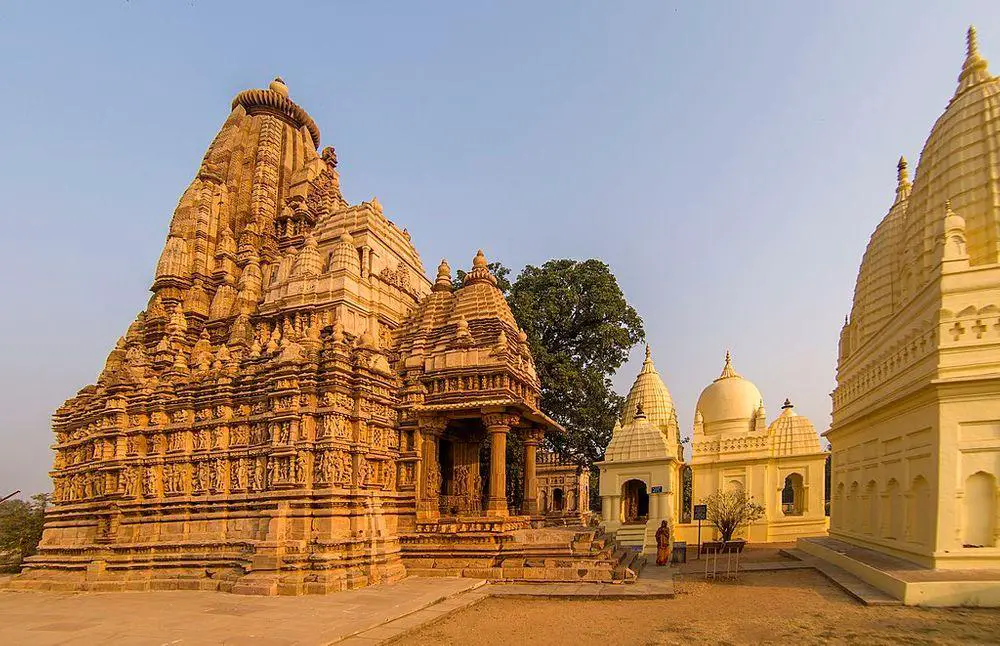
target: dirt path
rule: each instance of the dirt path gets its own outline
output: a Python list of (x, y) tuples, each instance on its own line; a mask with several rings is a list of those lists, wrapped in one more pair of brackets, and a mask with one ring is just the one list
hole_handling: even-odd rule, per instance
[(902, 607), (866, 607), (857, 603), (813, 570), (744, 574), (740, 583), (706, 583), (691, 574), (676, 582), (676, 599), (640, 601), (535, 601), (490, 599), (404, 638), (396, 644), (415, 645), (460, 644), (464, 646), (538, 644), (553, 645), (630, 644), (887, 644), (1000, 644), (1000, 610), (968, 609), (943, 610)]

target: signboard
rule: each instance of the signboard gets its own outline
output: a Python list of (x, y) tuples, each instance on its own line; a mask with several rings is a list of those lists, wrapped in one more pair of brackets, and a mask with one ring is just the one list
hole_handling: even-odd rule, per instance
[(661, 493), (663, 492), (663, 488), (660, 484), (656, 486), (652, 486), (651, 489), (651, 493), (656, 494)]
[(701, 504), (703, 505), (693, 505), (693, 520), (707, 520), (707, 505)]

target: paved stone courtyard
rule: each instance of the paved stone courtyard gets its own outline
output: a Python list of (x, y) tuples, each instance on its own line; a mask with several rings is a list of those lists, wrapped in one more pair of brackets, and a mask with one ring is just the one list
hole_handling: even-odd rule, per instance
[(86, 644), (147, 645), (170, 644), (196, 645), (207, 644), (274, 646), (333, 643), (359, 632), (379, 627), (389, 621), (433, 606), (422, 618), (428, 620), (452, 611), (459, 606), (450, 598), (483, 585), (483, 581), (471, 579), (413, 577), (393, 585), (379, 585), (364, 589), (322, 596), (260, 597), (196, 591), (116, 593), (47, 593), (0, 591), (0, 645), (25, 645)]
[(532, 643), (580, 645), (606, 643), (609, 634), (620, 644), (752, 644), (756, 643), (865, 644), (983, 644), (1000, 643), (1000, 610), (864, 607), (815, 571), (785, 567), (780, 557), (762, 552), (754, 564), (778, 566), (774, 571), (745, 571), (738, 582), (706, 582), (696, 567), (673, 569), (647, 567), (635, 585), (571, 584), (488, 584), (475, 579), (411, 577), (399, 583), (323, 596), (287, 597), (252, 597), (213, 592), (51, 593), (0, 591), (0, 644), (244, 645), (315, 645), (369, 646), (390, 641), (395, 644), (513, 645)]

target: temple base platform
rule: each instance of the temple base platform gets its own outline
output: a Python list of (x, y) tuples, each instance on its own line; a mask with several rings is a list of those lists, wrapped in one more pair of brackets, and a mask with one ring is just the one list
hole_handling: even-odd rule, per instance
[(821, 537), (798, 539), (797, 549), (813, 557), (832, 564), (907, 605), (935, 607), (1000, 607), (1000, 569), (935, 569), (927, 568), (898, 557), (833, 538)]
[(599, 527), (533, 527), (529, 517), (511, 517), (502, 519), (480, 518), (444, 518), (431, 522), (417, 523), (416, 531), (400, 537), (403, 561), (408, 575), (427, 576), (458, 576), (487, 579), (493, 581), (633, 583), (646, 558), (636, 551), (618, 547)]

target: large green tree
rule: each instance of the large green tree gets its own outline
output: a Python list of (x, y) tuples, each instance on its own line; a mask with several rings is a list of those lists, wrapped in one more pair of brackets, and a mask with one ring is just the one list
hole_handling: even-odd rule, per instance
[(16, 499), (0, 503), (0, 564), (7, 567), (18, 566), (24, 558), (33, 555), (41, 538), (44, 521), (44, 513), (48, 500), (47, 494), (39, 494), (31, 497), (30, 502)]
[(610, 378), (627, 359), (630, 349), (645, 337), (642, 321), (637, 312), (629, 305), (608, 265), (596, 259), (581, 261), (561, 259), (548, 261), (540, 267), (526, 266), (511, 286), (507, 298), (514, 316), (527, 335), (542, 387), (541, 406), (545, 412), (566, 428), (566, 434), (550, 438), (559, 452), (588, 466), (602, 457), (624, 399), (614, 391)]

